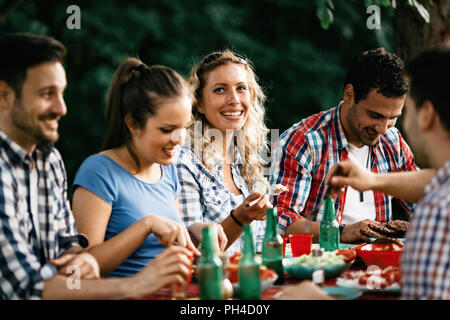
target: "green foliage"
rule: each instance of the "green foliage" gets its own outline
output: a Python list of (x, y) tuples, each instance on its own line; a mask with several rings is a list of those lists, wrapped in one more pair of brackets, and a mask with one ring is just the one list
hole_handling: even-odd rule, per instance
[[(58, 145), (66, 164), (70, 184), (78, 167), (85, 158), (99, 150), (105, 133), (104, 118), (107, 92), (116, 67), (127, 56), (139, 56), (145, 63), (169, 65), (186, 77), (194, 63), (210, 52), (228, 47), (252, 60), (267, 97), (267, 123), (270, 128), (278, 128), (282, 132), (294, 123), (314, 113), (337, 105), (342, 97), (342, 87), (346, 68), (350, 62), (360, 51), (380, 46), (392, 51), (392, 11), (383, 13), (381, 30), (371, 31), (366, 28), (366, 8), (362, 1), (340, 1), (334, 8), (332, 0), (316, 1), (327, 8), (323, 12), (309, 0), (186, 0), (86, 1), (62, 0), (57, 2), (48, 0), (33, 1), (25, 0), (0, 23), (0, 35), (12, 32), (30, 32), (50, 35), (62, 41), (67, 47), (68, 53), (65, 65), (69, 79), (65, 97), (69, 112), (61, 124), (61, 137)], [(81, 30), (69, 30), (66, 26), (67, 15), (66, 8), (74, 3), (81, 8)], [(318, 24), (317, 16), (330, 18), (327, 23)]]
[[(333, 0), (316, 0), (317, 14), (320, 24), (323, 29), (327, 30), (333, 22), (334, 18), (333, 12), (334, 8)], [(430, 16), (428, 11), (420, 1), (416, 0), (397, 0), (400, 1), (407, 1), (408, 4), (415, 7), (422, 18), (428, 23), (430, 22)], [(373, 5), (396, 8), (396, 0), (364, 0), (365, 7)], [(433, 0), (428, 0), (429, 4), (432, 6), (433, 4)], [(354, 2), (359, 0), (351, 0)], [(427, 0), (423, 0), (422, 2), (426, 2)], [(338, 4), (341, 5), (341, 3)]]
[(333, 19), (334, 19), (332, 10), (334, 10), (334, 6), (332, 0), (317, 0), (317, 8), (316, 12), (317, 16), (318, 17), (322, 28), (327, 29), (328, 29), (331, 24), (333, 23)]

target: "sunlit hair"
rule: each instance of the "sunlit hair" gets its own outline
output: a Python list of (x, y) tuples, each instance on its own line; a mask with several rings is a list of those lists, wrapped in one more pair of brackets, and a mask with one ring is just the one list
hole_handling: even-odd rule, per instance
[[(195, 100), (192, 111), (194, 123), (189, 128), (188, 132), (190, 140), (193, 144), (191, 146), (196, 154), (202, 161), (203, 165), (210, 169), (207, 160), (213, 156), (213, 149), (207, 147), (214, 141), (214, 137), (208, 133), (212, 132), (214, 128), (207, 120), (205, 116), (197, 111), (197, 106), (201, 100), (207, 74), (219, 66), (234, 63), (244, 68), (247, 74), (247, 81), (250, 97), (251, 106), (249, 107), (247, 120), (241, 130), (237, 131), (234, 138), (237, 147), (244, 160), (243, 166), (241, 174), (249, 186), (249, 190), (252, 190), (256, 181), (262, 182), (266, 188), (267, 186), (263, 171), (263, 167), (266, 163), (262, 156), (263, 152), (268, 152), (268, 148), (267, 135), (269, 131), (265, 123), (265, 109), (264, 105), (266, 97), (258, 83), (253, 67), (250, 61), (228, 50), (211, 53), (204, 58), (192, 68), (188, 81), (196, 100)], [(202, 123), (202, 129), (201, 140), (194, 143), (194, 127), (196, 123)]]
[(125, 146), (136, 164), (138, 173), (140, 169), (140, 164), (132, 145), (131, 133), (125, 122), (125, 118), (129, 115), (133, 120), (137, 128), (144, 128), (149, 117), (156, 115), (159, 107), (167, 100), (186, 97), (193, 98), (188, 85), (184, 78), (171, 68), (159, 65), (147, 66), (138, 59), (134, 58), (126, 58), (119, 66), (116, 71), (109, 90), (108, 95), (106, 117), (106, 128), (107, 132), (105, 140), (102, 147), (103, 150)]

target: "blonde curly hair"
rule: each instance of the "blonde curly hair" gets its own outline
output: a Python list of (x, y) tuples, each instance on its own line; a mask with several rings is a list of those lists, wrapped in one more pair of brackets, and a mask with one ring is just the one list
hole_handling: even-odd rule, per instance
[[(203, 89), (205, 85), (207, 73), (219, 66), (231, 63), (239, 64), (246, 70), (251, 104), (246, 122), (242, 128), (235, 133), (234, 140), (237, 147), (244, 161), (241, 173), (251, 192), (258, 182), (265, 188), (264, 192), (268, 191), (268, 185), (267, 180), (264, 176), (264, 167), (266, 163), (261, 154), (269, 150), (267, 136), (269, 131), (265, 123), (265, 109), (264, 105), (266, 97), (263, 91), (257, 81), (257, 77), (250, 61), (235, 53), (229, 50), (219, 51), (206, 56), (192, 68), (188, 81), (195, 98), (192, 111), (193, 115), (193, 123), (188, 130), (188, 136), (192, 145), (191, 146), (195, 153), (206, 167), (211, 169), (207, 162), (213, 155), (213, 149), (208, 147), (214, 140), (214, 135), (209, 133), (214, 132), (214, 129), (203, 114), (197, 111), (197, 107), (202, 98)], [(201, 123), (201, 137), (195, 136), (193, 132), (199, 129), (195, 127)], [(201, 141), (194, 141), (197, 137)]]

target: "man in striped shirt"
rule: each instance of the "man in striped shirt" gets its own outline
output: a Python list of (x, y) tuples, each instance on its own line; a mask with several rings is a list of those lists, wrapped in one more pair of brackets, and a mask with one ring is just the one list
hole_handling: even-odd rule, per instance
[(431, 168), (412, 173), (375, 174), (360, 168), (349, 160), (340, 164), (344, 172), (337, 175), (330, 174), (326, 179), (334, 186), (350, 185), (361, 191), (373, 189), (404, 199), (419, 201), (408, 228), (406, 242), (402, 258), (402, 294), (404, 299), (450, 299), (450, 114), (448, 110), (450, 98), (447, 81), (441, 80), (450, 73), (450, 46), (446, 45), (439, 48), (429, 49), (410, 62), (407, 69), (407, 74), (411, 82), (410, 92), (406, 98), (403, 126), (411, 146), (420, 162)]
[[(305, 119), (294, 125), (282, 134), (272, 151), (271, 184), (283, 184), (290, 190), (278, 196), (275, 201), (279, 216), (279, 226), (283, 234), (311, 232), (317, 242), (319, 233), (319, 222), (308, 223), (302, 218), (319, 206), (326, 190), (325, 178), (329, 170), (334, 164), (349, 158), (372, 171), (381, 173), (417, 170), (413, 155), (399, 132), (394, 126), (402, 111), (408, 86), (407, 80), (403, 77), (404, 65), (400, 58), (386, 51), (382, 47), (359, 54), (349, 69), (344, 84), (343, 100), (337, 107), (324, 111)], [(335, 202), (338, 222), (341, 226), (341, 241), (350, 243), (369, 240), (359, 231), (370, 223), (390, 221), (392, 218), (392, 197), (377, 191), (360, 193), (348, 186)], [(412, 202), (399, 201), (406, 213), (412, 209)], [(322, 207), (316, 220), (321, 221)]]

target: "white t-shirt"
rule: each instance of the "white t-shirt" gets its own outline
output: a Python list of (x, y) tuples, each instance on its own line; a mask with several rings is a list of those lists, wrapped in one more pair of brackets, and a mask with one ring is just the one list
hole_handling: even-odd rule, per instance
[[(363, 193), (363, 202), (360, 201), (360, 192), (348, 186), (347, 190), (342, 222), (344, 224), (350, 224), (367, 219), (375, 220), (376, 215), (373, 191), (369, 190)], [(363, 167), (370, 166), (369, 146), (365, 146), (358, 148), (350, 143), (349, 156), (350, 160)]]

